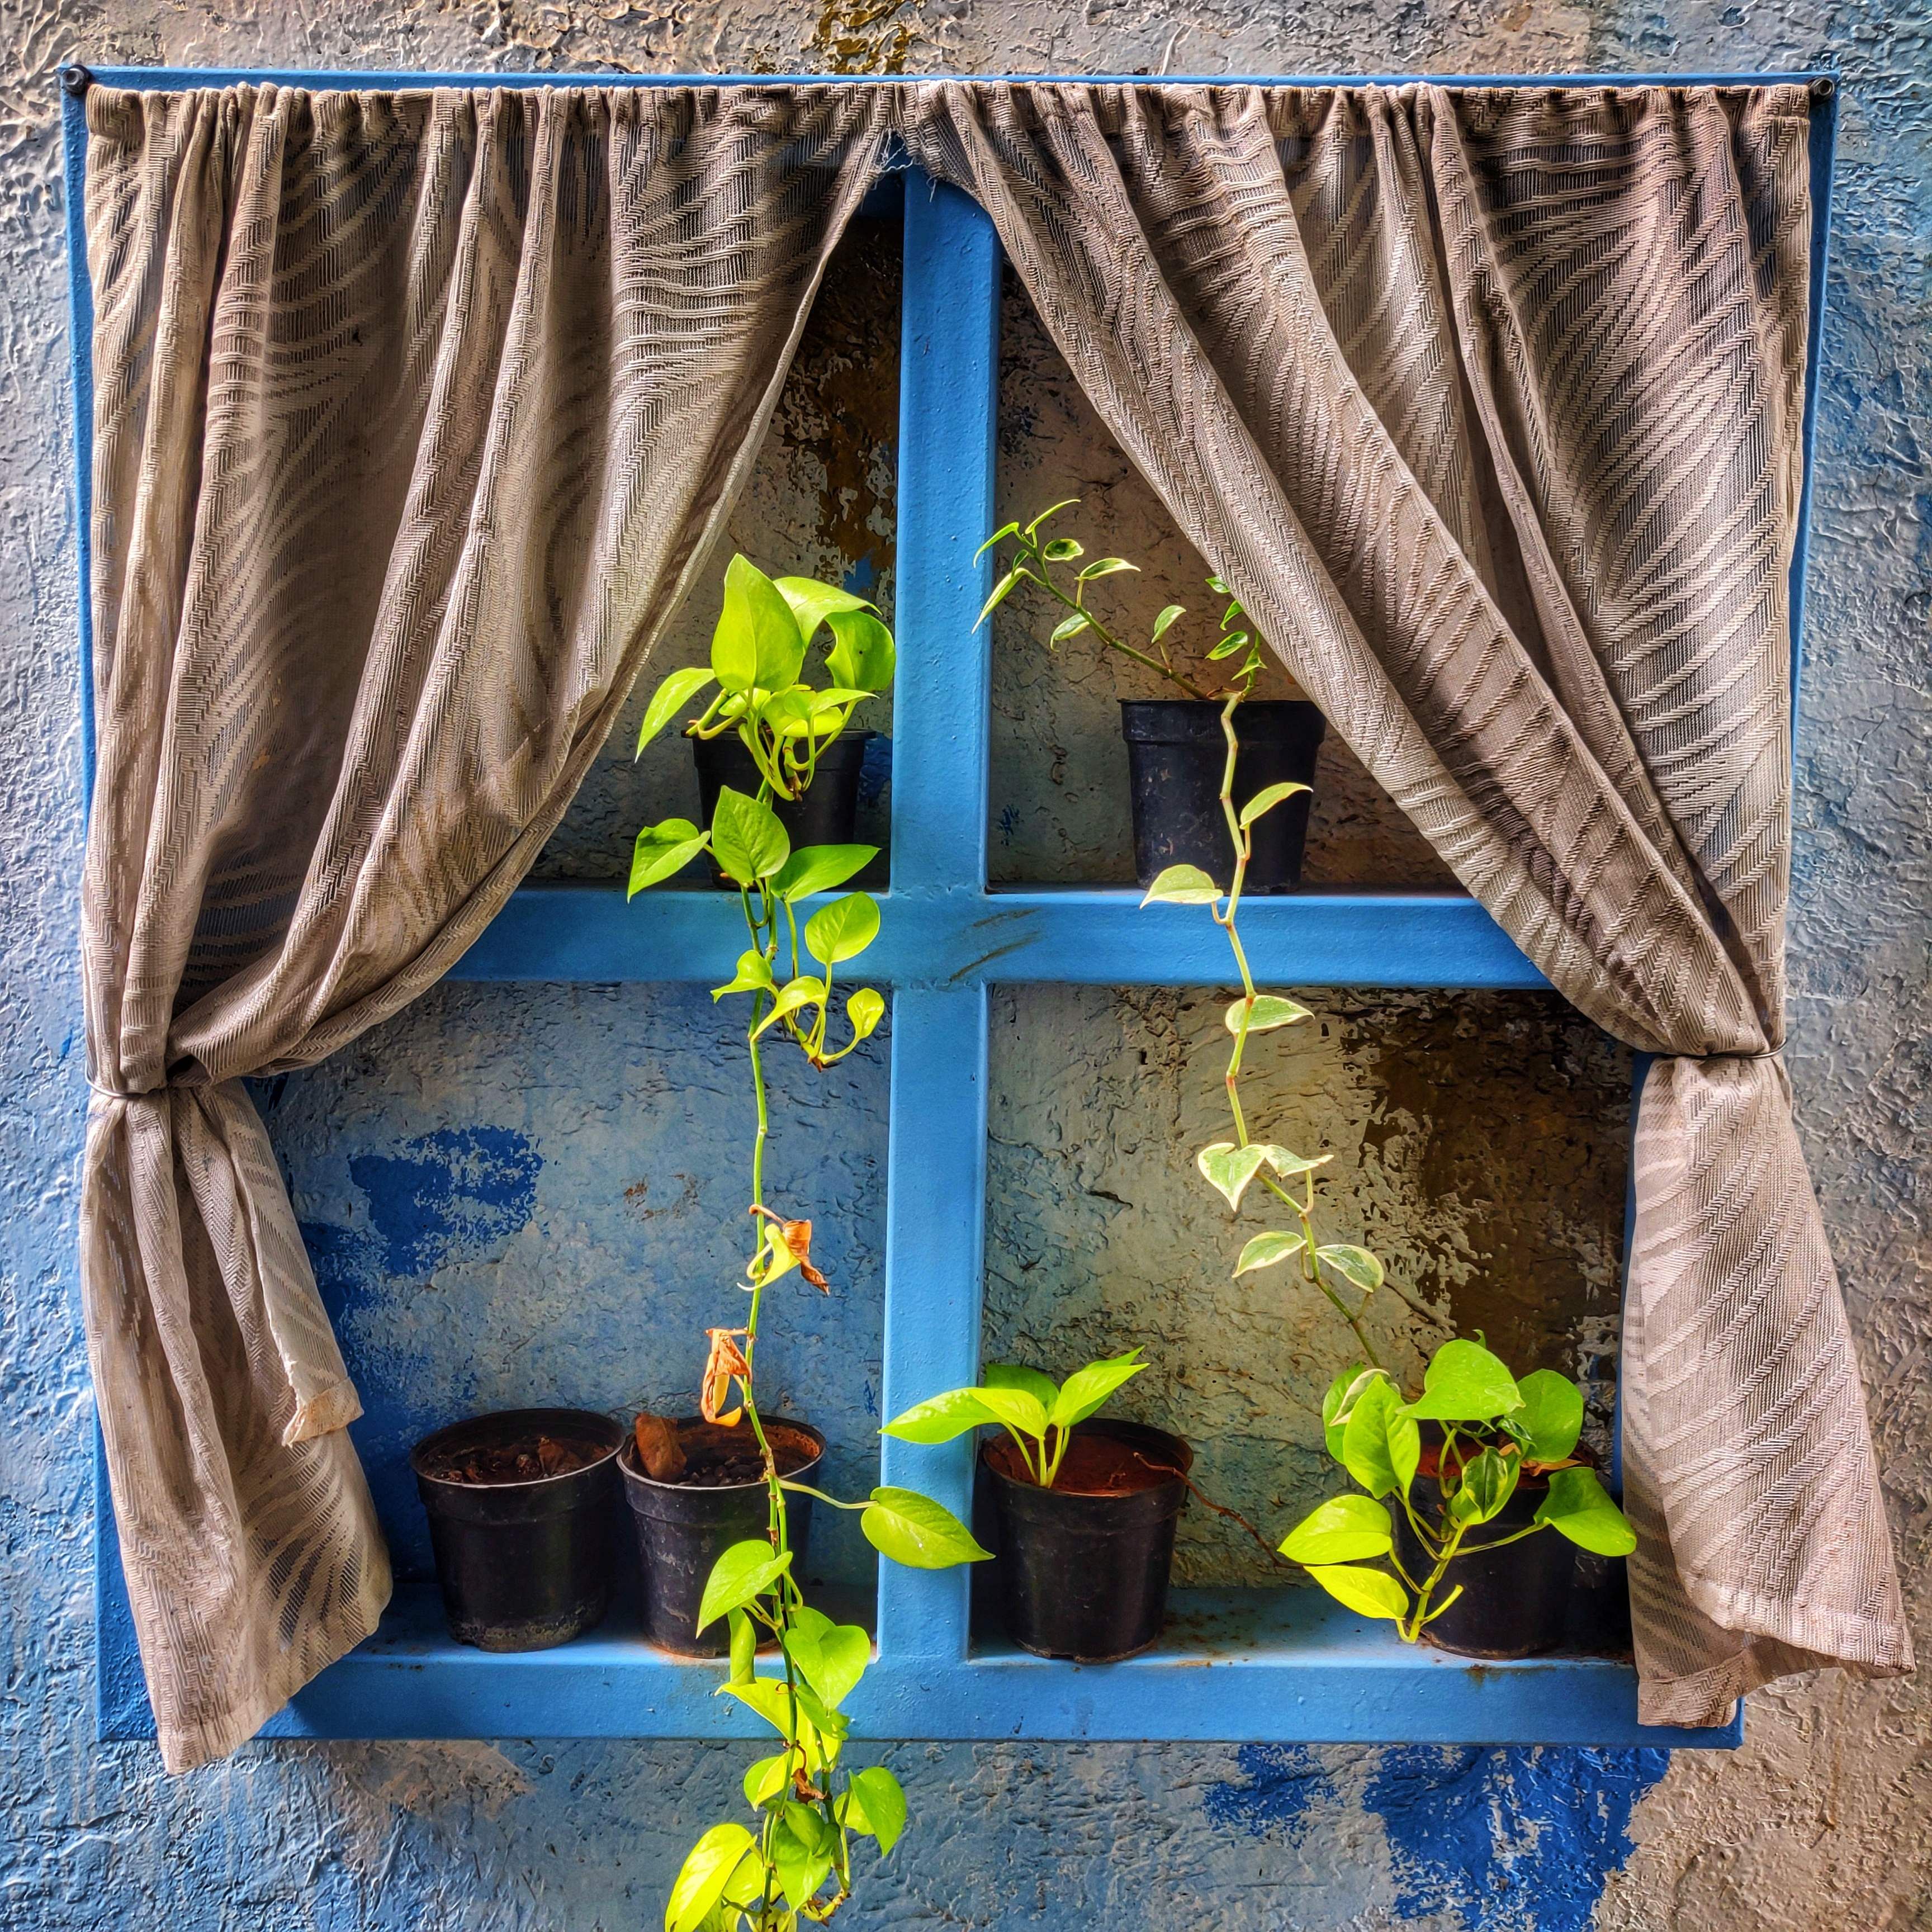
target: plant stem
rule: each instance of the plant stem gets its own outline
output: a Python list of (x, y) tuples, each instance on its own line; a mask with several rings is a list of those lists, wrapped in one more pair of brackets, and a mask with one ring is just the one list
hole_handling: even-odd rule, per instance
[(1172, 682), (1197, 701), (1211, 702), (1211, 697), (1181, 673), (1115, 636), (1081, 602), (1068, 596), (1054, 580), (1043, 556), (1036, 550), (1033, 560), (1039, 565), (1036, 578), (1065, 608), (1079, 614), (1104, 644), (1131, 658)]

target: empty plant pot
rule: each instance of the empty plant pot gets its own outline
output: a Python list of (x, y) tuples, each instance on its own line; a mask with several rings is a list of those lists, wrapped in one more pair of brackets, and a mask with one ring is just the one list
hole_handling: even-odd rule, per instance
[(1155, 1642), (1162, 1626), (1178, 1517), (1187, 1498), (1184, 1476), (1192, 1454), (1183, 1439), (1148, 1426), (1101, 1418), (1079, 1424), (1052, 1489), (1046, 1490), (1027, 1478), (1016, 1446), (1006, 1437), (987, 1440), (980, 1452), (991, 1490), (998, 1539), (994, 1565), (1009, 1636), (1023, 1648), (1048, 1657), (1096, 1663), (1129, 1657)]
[(458, 1640), (490, 1652), (526, 1652), (559, 1646), (601, 1622), (608, 1610), (616, 1488), (614, 1462), (625, 1432), (609, 1417), (580, 1410), (539, 1408), (478, 1416), (435, 1432), (416, 1445), (410, 1460), (426, 1511), (448, 1628)]
[[(1424, 1628), (1423, 1640), (1456, 1654), (1491, 1660), (1521, 1658), (1555, 1650), (1564, 1641), (1575, 1567), (1576, 1546), (1558, 1532), (1547, 1528), (1501, 1549), (1456, 1557), (1446, 1571), (1435, 1599), (1438, 1602), (1460, 1583), (1462, 1594)], [(1497, 1516), (1471, 1533), (1472, 1540), (1487, 1542), (1528, 1527), (1548, 1493), (1547, 1483), (1526, 1474)], [(1432, 1566), (1401, 1510), (1392, 1508), (1397, 1557), (1408, 1574), (1420, 1580)], [(1433, 1497), (1438, 1448), (1426, 1443), (1414, 1492)]]
[[(1170, 866), (1198, 866), (1226, 890), (1231, 881), (1235, 853), (1220, 798), (1227, 757), (1220, 704), (1192, 700), (1123, 700), (1123, 731), (1128, 751), (1136, 876), (1143, 888)], [(1258, 793), (1279, 782), (1312, 784), (1326, 721), (1317, 706), (1304, 700), (1244, 702), (1234, 718), (1239, 747), (1232, 794), (1237, 810)], [(1299, 885), (1312, 798), (1303, 794), (1276, 806), (1256, 823), (1244, 892), (1264, 895), (1292, 891)]]
[[(773, 800), (772, 808), (788, 833), (792, 847), (854, 844), (861, 776), (867, 745), (877, 734), (868, 730), (848, 730), (819, 752), (813, 781), (799, 800)], [(755, 796), (763, 781), (749, 752), (734, 731), (713, 740), (691, 740), (700, 790), (702, 824), (710, 826), (720, 789), (727, 785), (748, 796)], [(731, 884), (714, 868), (713, 882), (722, 886)]]
[[(729, 1652), (729, 1631), (722, 1618), (699, 1635), (696, 1627), (704, 1587), (716, 1560), (732, 1544), (766, 1538), (770, 1521), (767, 1495), (755, 1437), (746, 1422), (729, 1428), (689, 1417), (676, 1424), (678, 1442), (688, 1462), (684, 1474), (670, 1481), (656, 1480), (642, 1470), (634, 1441), (626, 1441), (618, 1462), (643, 1567), (643, 1627), (648, 1641), (682, 1655), (716, 1656)], [(764, 1424), (782, 1475), (808, 1481), (824, 1452), (824, 1438), (816, 1429), (784, 1418), (767, 1418)], [(794, 1574), (802, 1576), (811, 1526), (812, 1498), (788, 1492), (785, 1504), (787, 1540), (794, 1553)]]

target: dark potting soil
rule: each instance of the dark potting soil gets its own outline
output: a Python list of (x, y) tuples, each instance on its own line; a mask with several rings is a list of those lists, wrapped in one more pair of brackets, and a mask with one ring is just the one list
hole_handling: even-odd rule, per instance
[(611, 1454), (611, 1444), (595, 1439), (538, 1433), (532, 1438), (472, 1448), (452, 1447), (425, 1462), (422, 1472), (431, 1480), (471, 1486), (488, 1486), (518, 1484), (569, 1474), (595, 1463)]
[[(731, 1427), (709, 1423), (687, 1425), (680, 1430), (677, 1439), (686, 1457), (686, 1468), (675, 1480), (675, 1486), (719, 1488), (758, 1483), (764, 1480), (764, 1466), (756, 1438), (746, 1422)], [(812, 1438), (780, 1424), (766, 1424), (766, 1430), (781, 1477), (792, 1475), (812, 1462), (820, 1452)]]
[[(1134, 1444), (1102, 1434), (1074, 1436), (1052, 1486), (1055, 1493), (1094, 1496), (1129, 1494), (1159, 1487), (1178, 1478), (1181, 1472), (1172, 1462)], [(986, 1459), (999, 1473), (1018, 1483), (1030, 1480), (1016, 1444), (1004, 1437), (988, 1443)]]

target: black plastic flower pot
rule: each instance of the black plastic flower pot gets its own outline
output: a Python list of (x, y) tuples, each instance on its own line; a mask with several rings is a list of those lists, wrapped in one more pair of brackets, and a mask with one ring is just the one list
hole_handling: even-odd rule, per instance
[(1162, 1629), (1178, 1518), (1187, 1498), (1183, 1475), (1191, 1467), (1192, 1452), (1182, 1438), (1143, 1425), (1104, 1418), (1080, 1424), (1052, 1490), (1025, 1480), (1015, 1446), (1005, 1437), (987, 1441), (981, 1452), (992, 1501), (997, 1542), (995, 1570), (1008, 1635), (1016, 1645), (1040, 1654), (1086, 1663), (1116, 1660), (1147, 1648)]
[[(729, 1652), (729, 1628), (722, 1618), (699, 1634), (696, 1625), (705, 1585), (718, 1557), (733, 1544), (765, 1538), (770, 1522), (766, 1487), (758, 1468), (757, 1442), (747, 1423), (730, 1428), (688, 1417), (675, 1424), (679, 1442), (689, 1462), (684, 1477), (668, 1482), (654, 1480), (640, 1466), (634, 1442), (626, 1442), (618, 1462), (642, 1565), (644, 1633), (650, 1642), (680, 1655), (717, 1657)], [(784, 1418), (767, 1418), (764, 1424), (783, 1475), (808, 1481), (823, 1456), (826, 1439), (813, 1427)], [(812, 1520), (812, 1498), (788, 1492), (785, 1505), (787, 1540), (794, 1553), (794, 1574), (802, 1578)]]
[[(1575, 1569), (1576, 1546), (1554, 1528), (1545, 1528), (1503, 1548), (1456, 1557), (1449, 1567), (1436, 1596), (1438, 1602), (1459, 1583), (1462, 1592), (1449, 1608), (1424, 1626), (1424, 1640), (1456, 1654), (1492, 1660), (1539, 1655), (1559, 1648), (1564, 1642)], [(1547, 1483), (1525, 1476), (1498, 1516), (1470, 1533), (1469, 1540), (1485, 1544), (1528, 1527), (1547, 1494)], [(1393, 1507), (1397, 1556), (1408, 1574), (1420, 1580), (1432, 1566), (1401, 1510)], [(1413, 1494), (1434, 1500), (1434, 1449), (1424, 1449), (1425, 1471), (1418, 1478)]]
[[(774, 800), (772, 808), (788, 835), (792, 847), (854, 844), (862, 765), (868, 744), (877, 734), (868, 730), (848, 730), (819, 752), (813, 781), (799, 800)], [(700, 791), (702, 824), (710, 826), (720, 789), (727, 785), (747, 796), (755, 796), (762, 782), (758, 767), (735, 731), (712, 740), (691, 740)], [(714, 866), (712, 880), (720, 887), (731, 884)]]
[(601, 1622), (609, 1609), (616, 1498), (616, 1457), (625, 1431), (610, 1417), (574, 1409), (538, 1408), (479, 1415), (434, 1433), (416, 1445), (410, 1459), (426, 1512), (448, 1626), (457, 1640), (491, 1652), (536, 1651), (562, 1644)]
[[(1227, 758), (1220, 704), (1192, 700), (1123, 700), (1123, 731), (1128, 750), (1136, 875), (1143, 888), (1170, 866), (1198, 866), (1225, 889), (1231, 881), (1234, 850), (1219, 798)], [(1284, 782), (1311, 784), (1326, 722), (1318, 707), (1304, 700), (1244, 702), (1234, 714), (1238, 745), (1233, 796), (1238, 808), (1270, 785)], [(1292, 892), (1299, 886), (1311, 800), (1304, 794), (1277, 806), (1256, 824), (1244, 891), (1260, 895)]]

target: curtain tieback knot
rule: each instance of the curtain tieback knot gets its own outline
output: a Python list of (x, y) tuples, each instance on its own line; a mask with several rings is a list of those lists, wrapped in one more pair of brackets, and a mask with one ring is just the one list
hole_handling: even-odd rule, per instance
[(94, 1096), (106, 1100), (129, 1102), (165, 1093), (168, 1083), (164, 1082), (158, 1086), (137, 1091), (132, 1091), (106, 1085), (89, 1076), (86, 1082)]

